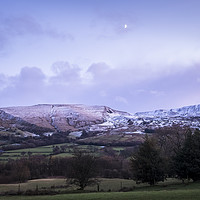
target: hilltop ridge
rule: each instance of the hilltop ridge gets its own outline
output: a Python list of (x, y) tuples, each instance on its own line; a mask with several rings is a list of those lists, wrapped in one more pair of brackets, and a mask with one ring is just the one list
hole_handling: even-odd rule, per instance
[(81, 104), (40, 104), (38, 105), (0, 108), (0, 130), (7, 130), (12, 128), (16, 128), (30, 133), (34, 135), (47, 134), (78, 131), (97, 132), (103, 134), (116, 134), (121, 133), (128, 134), (137, 132), (142, 133), (148, 128), (155, 129), (160, 127), (177, 125), (182, 126), (187, 126), (191, 128), (200, 128), (200, 104), (197, 105), (187, 106), (181, 108), (165, 110), (162, 109), (148, 112), (138, 112), (132, 115), (126, 112), (115, 110), (107, 106), (89, 106)]

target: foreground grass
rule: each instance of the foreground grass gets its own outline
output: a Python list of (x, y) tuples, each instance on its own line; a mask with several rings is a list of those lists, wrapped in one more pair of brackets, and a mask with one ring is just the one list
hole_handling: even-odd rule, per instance
[[(54, 190), (59, 190), (72, 191), (77, 189), (76, 187), (64, 188), (60, 188), (57, 186), (65, 186), (66, 184), (66, 179), (62, 178), (52, 178), (48, 179), (39, 179), (31, 180), (25, 183), (21, 183), (20, 186), (20, 191), (33, 190), (35, 190), (37, 187), (40, 191), (41, 190), (45, 189), (52, 190), (52, 186), (58, 187), (58, 188)], [(132, 188), (137, 185), (135, 183), (133, 180), (119, 179), (102, 179), (104, 178), (100, 179), (99, 187), (100, 191), (105, 191), (105, 192), (109, 191), (113, 191), (114, 192), (118, 191), (123, 187)], [(0, 193), (6, 192), (9, 191), (13, 191), (17, 192), (19, 187), (19, 184), (0, 184)], [(85, 188), (86, 191), (91, 191), (96, 192), (97, 190), (97, 185), (93, 185), (95, 186), (90, 186)]]
[[(155, 186), (151, 187), (147, 184), (141, 184), (137, 185), (133, 180), (121, 179), (116, 178), (116, 179), (101, 178), (100, 180), (99, 178), (99, 191), (104, 192), (117, 192), (121, 190), (123, 188), (127, 188), (128, 190), (141, 191), (169, 190), (180, 189), (186, 189), (184, 188), (193, 189), (200, 188), (200, 183), (192, 183), (187, 185), (181, 184), (181, 181), (176, 179), (168, 179), (168, 180), (164, 182), (160, 182)], [(66, 179), (62, 178), (51, 178), (47, 179), (41, 179), (29, 180), (28, 182), (20, 184), (20, 191), (24, 192), (28, 190), (36, 191), (36, 188), (41, 191), (47, 190), (54, 191), (67, 192), (71, 192), (77, 190), (77, 187), (69, 187), (67, 188), (62, 186), (66, 186)], [(8, 192), (12, 191), (17, 193), (17, 192), (19, 188), (19, 184), (0, 184), (0, 194), (4, 194), (6, 192), (10, 193)], [(93, 185), (95, 186), (90, 186), (85, 188), (86, 193), (87, 192), (97, 192), (97, 185)]]
[[(104, 189), (104, 191), (108, 191), (107, 189), (113, 191), (117, 191), (123, 182), (123, 186), (128, 187), (132, 186), (133, 191), (129, 192), (95, 192), (96, 189), (91, 187), (86, 189), (82, 194), (80, 190), (78, 193), (72, 193), (55, 195), (31, 196), (0, 196), (0, 200), (80, 200), (78, 199), (85, 200), (144, 200), (200, 200), (200, 183), (179, 184), (181, 183), (175, 179), (170, 179), (164, 183), (160, 183), (155, 186), (148, 186), (143, 184), (141, 185), (136, 185), (133, 181), (129, 180), (119, 179), (102, 179), (102, 182), (100, 184), (100, 188)], [(65, 184), (65, 179), (40, 179), (38, 180), (33, 180), (28, 182), (21, 185), (26, 189), (35, 189), (36, 184), (41, 190), (41, 186), (49, 187), (52, 185), (61, 185)], [(17, 184), (0, 184), (0, 190), (2, 191), (8, 189), (8, 187), (12, 190), (17, 190)], [(93, 190), (94, 192), (88, 192)], [(62, 192), (67, 192), (66, 190)]]
[(124, 192), (96, 193), (92, 193), (72, 194), (68, 194), (58, 195), (48, 196), (50, 195), (44, 196), (2, 196), (1, 195), (0, 200), (48, 200), (80, 200), (78, 199), (85, 200), (133, 200), (131, 199), (138, 200), (180, 200), (199, 200), (200, 198), (200, 190), (198, 189), (184, 189), (180, 190), (172, 190), (166, 191), (168, 190), (154, 191), (144, 191), (128, 192)]

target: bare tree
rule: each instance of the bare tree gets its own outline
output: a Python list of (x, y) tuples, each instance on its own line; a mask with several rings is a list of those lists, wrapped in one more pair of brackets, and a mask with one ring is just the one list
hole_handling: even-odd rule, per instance
[(95, 177), (96, 167), (96, 160), (94, 156), (87, 154), (83, 154), (83, 153), (79, 151), (77, 152), (76, 152), (74, 157), (72, 158), (71, 163), (71, 169), (69, 175), (68, 173), (68, 177), (71, 178), (68, 180), (70, 184), (78, 185), (80, 190), (84, 190), (85, 187), (92, 184), (96, 183)]

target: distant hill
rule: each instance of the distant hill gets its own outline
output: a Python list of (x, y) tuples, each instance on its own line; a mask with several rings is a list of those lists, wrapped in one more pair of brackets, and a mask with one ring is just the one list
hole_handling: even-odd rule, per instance
[(0, 125), (1, 129), (6, 128), (6, 129), (15, 127), (24, 130), (31, 132), (34, 134), (49, 132), (59, 132), (76, 131), (81, 129), (90, 130), (93, 126), (97, 125), (101, 125), (106, 126), (105, 122), (108, 122), (107, 118), (108, 120), (112, 116), (127, 116), (131, 115), (125, 112), (117, 111), (105, 106), (99, 106), (73, 105), (51, 105), (46, 104), (42, 105), (26, 106), (20, 107), (16, 107), (0, 108)]
[(133, 115), (126, 112), (115, 110), (106, 106), (90, 106), (78, 104), (65, 104), (61, 105), (51, 104), (39, 104), (41, 105), (14, 107), (0, 108), (0, 131), (6, 131), (11, 130), (14, 132), (19, 130), (23, 132), (22, 136), (34, 136), (43, 134), (46, 135), (55, 133), (84, 131), (89, 132), (95, 132), (100, 135), (115, 134), (128, 134), (126, 135), (144, 133), (147, 128), (153, 129), (166, 126), (178, 125), (183, 126), (188, 126), (192, 128), (200, 128), (200, 105), (187, 106), (181, 108), (166, 110), (158, 110), (147, 112), (140, 112)]

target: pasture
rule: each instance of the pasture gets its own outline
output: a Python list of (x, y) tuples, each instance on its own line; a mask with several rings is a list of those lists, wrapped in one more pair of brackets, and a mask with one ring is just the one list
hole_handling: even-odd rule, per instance
[[(79, 145), (78, 145), (70, 143), (65, 143), (63, 144), (58, 144), (45, 146), (41, 146), (39, 147), (22, 149), (5, 151), (6, 152), (1, 153), (0, 157), (0, 161), (7, 161), (10, 159), (19, 159), (23, 157), (27, 157), (31, 155), (43, 155), (48, 156), (52, 155), (55, 156), (70, 157), (73, 155), (74, 149), (78, 149), (82, 151), (90, 152), (91, 153), (95, 151), (98, 152), (98, 150), (101, 148), (97, 146)], [(56, 146), (60, 148), (60, 147), (65, 146), (65, 150), (62, 152), (57, 153), (53, 155), (53, 148), (56, 147)]]
[[(82, 145), (71, 143), (63, 143), (61, 144), (57, 144), (45, 146), (41, 146), (39, 147), (22, 149), (5, 151), (0, 154), (0, 161), (7, 161), (10, 159), (19, 159), (23, 157), (28, 157), (31, 155), (40, 155), (49, 156), (51, 155), (55, 157), (59, 156), (64, 157), (69, 157), (73, 156), (73, 152), (77, 149), (82, 151), (94, 154), (96, 156), (100, 156), (105, 154), (104, 150), (103, 152), (103, 147), (95, 145)], [(118, 155), (120, 151), (120, 150), (124, 150), (124, 147), (108, 147), (111, 149)], [(64, 148), (65, 149), (61, 152), (54, 153), (53, 150), (56, 146), (60, 148), (61, 150), (63, 146)]]
[[(87, 192), (87, 191), (83, 193), (73, 193), (54, 195), (32, 196), (0, 196), (0, 200), (80, 200), (78, 199), (85, 200), (133, 200), (131, 199), (138, 200), (161, 200), (159, 199), (166, 200), (199, 200), (200, 198), (200, 183), (180, 184), (175, 184), (170, 182), (170, 183), (164, 185), (162, 184), (157, 184), (159, 185), (152, 187), (148, 186), (141, 186), (133, 188), (133, 190), (129, 192)], [(115, 181), (115, 184), (119, 184), (121, 180), (108, 180), (111, 182), (105, 184), (109, 185), (113, 184)], [(46, 185), (45, 181), (44, 180), (38, 180), (38, 182), (41, 181), (40, 182), (44, 181), (43, 184)], [(51, 180), (53, 184), (53, 182), (59, 180)], [(33, 180), (32, 183), (30, 184), (33, 184)], [(45, 180), (48, 181), (50, 180)]]
[[(67, 187), (66, 180), (67, 179), (61, 178), (51, 178), (47, 179), (40, 179), (30, 180), (25, 183), (17, 184), (0, 184), (0, 193), (2, 193), (10, 191), (17, 192), (19, 189), (19, 185), (20, 187), (20, 191), (24, 192), (28, 190), (36, 190), (36, 188), (41, 191), (44, 190), (50, 190), (62, 192), (68, 192), (77, 190), (76, 186), (72, 187)], [(102, 178), (100, 179), (99, 180), (99, 190), (107, 192), (108, 191), (118, 191), (122, 188), (126, 187), (127, 188), (132, 188), (136, 186), (135, 182), (133, 180), (119, 179), (110, 179)], [(94, 186), (89, 186), (85, 188), (85, 191), (89, 192), (93, 192), (97, 191), (97, 185), (92, 185)], [(144, 186), (143, 183), (142, 186)]]

